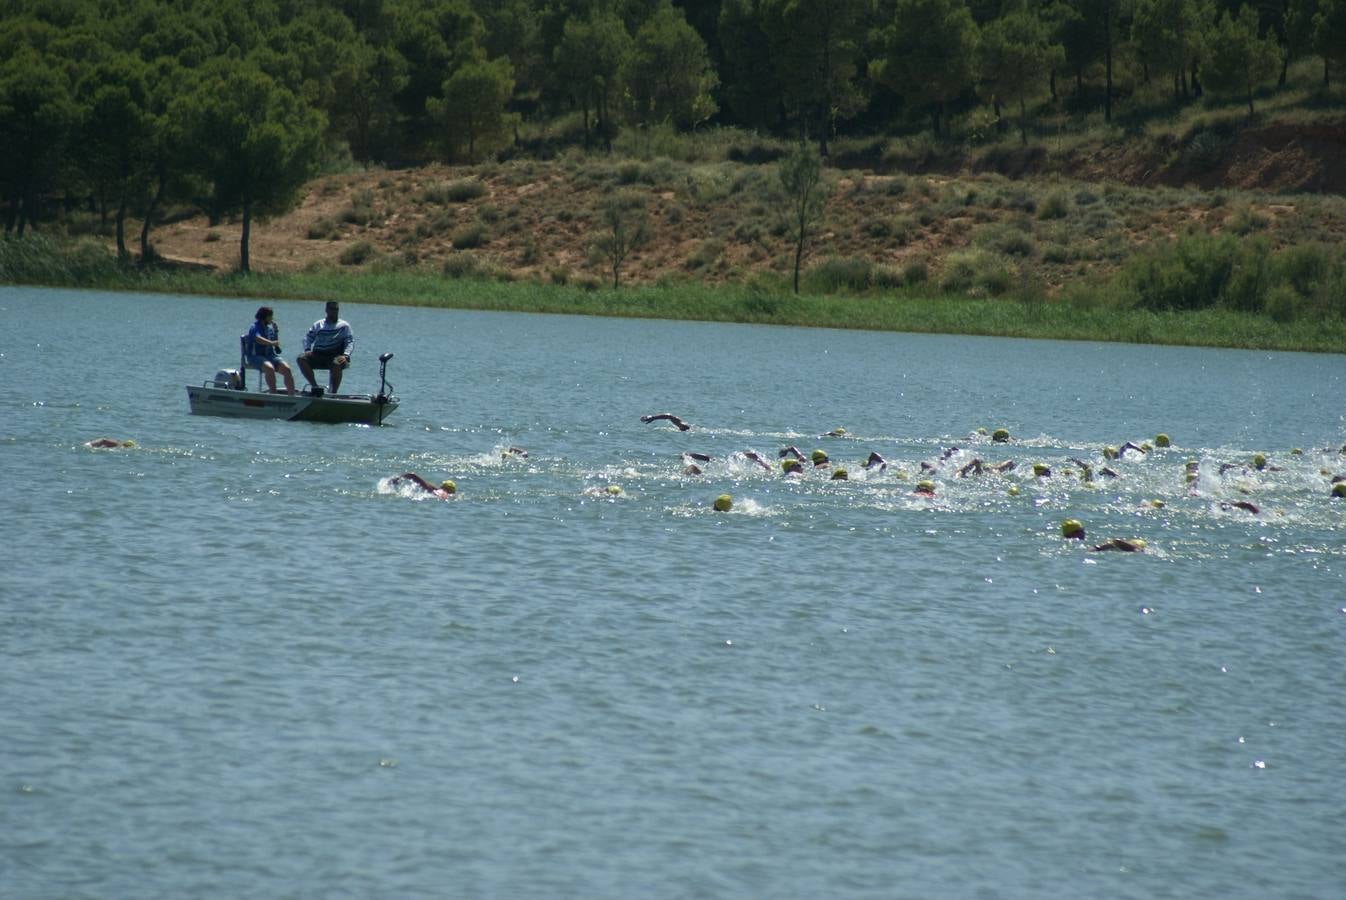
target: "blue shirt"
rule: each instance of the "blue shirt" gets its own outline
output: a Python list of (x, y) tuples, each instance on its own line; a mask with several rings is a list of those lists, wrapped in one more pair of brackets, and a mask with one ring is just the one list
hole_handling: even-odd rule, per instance
[(277, 355), (275, 346), (258, 343), (254, 339), (259, 336), (274, 341), (277, 335), (277, 330), (274, 324), (263, 325), (262, 323), (255, 321), (250, 328), (247, 336), (249, 349), (248, 356), (266, 360), (273, 360)]

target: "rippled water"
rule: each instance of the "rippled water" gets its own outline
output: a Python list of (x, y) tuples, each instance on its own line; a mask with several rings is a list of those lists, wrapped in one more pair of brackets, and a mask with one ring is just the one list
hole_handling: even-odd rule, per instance
[[(1345, 501), (1330, 499), (1330, 474), (1346, 472), (1346, 372), (1340, 357), (475, 313), (344, 304), (358, 337), (351, 389), (377, 388), (377, 352), (396, 352), (388, 373), (404, 403), (384, 429), (190, 417), (184, 391), (232, 359), (256, 301), (1, 289), (0, 540), (0, 894), (22, 898), (237, 896), (701, 897), (1160, 896), (1334, 897), (1346, 883)], [(826, 450), (851, 479), (785, 478), (737, 455), (752, 449), (773, 463), (783, 446)], [(1092, 539), (1143, 537), (1145, 554), (1095, 553), (1058, 535), (1064, 517), (1083, 521)], [(407, 469), (459, 485), (453, 502), (412, 498), (386, 482)], [(274, 302), (289, 356), (322, 304)], [(1163, 431), (1175, 446), (1107, 461), (1103, 449)], [(1008, 475), (957, 476), (972, 458), (1019, 463)], [(638, 417), (667, 409), (695, 425), (687, 434)], [(684, 475), (684, 450), (712, 455), (701, 476)], [(135, 440), (133, 449), (88, 449), (101, 436)], [(998, 446), (976, 431), (1004, 426), (1016, 440)], [(884, 473), (859, 467), (871, 450), (888, 458)], [(919, 478), (936, 481), (933, 500), (911, 493)], [(721, 492), (736, 500), (727, 515), (709, 508)], [(1086, 486), (1072, 457), (1096, 470)]]

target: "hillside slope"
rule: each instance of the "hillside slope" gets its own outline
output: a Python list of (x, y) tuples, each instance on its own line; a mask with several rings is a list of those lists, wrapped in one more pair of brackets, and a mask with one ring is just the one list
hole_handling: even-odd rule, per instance
[[(1125, 142), (1054, 155), (1042, 146), (925, 162), (904, 173), (841, 159), (829, 172), (831, 190), (825, 215), (810, 243), (809, 263), (835, 258), (885, 273), (881, 283), (894, 284), (918, 269), (938, 278), (953, 265), (1000, 266), (1009, 280), (1026, 279), (1051, 291), (1073, 279), (1113, 271), (1139, 246), (1190, 230), (1263, 234), (1275, 244), (1346, 240), (1346, 123), (1305, 126), (1273, 124), (1183, 146), (1175, 139)], [(601, 209), (615, 193), (636, 194), (644, 201), (651, 237), (621, 269), (625, 284), (680, 279), (745, 280), (759, 273), (789, 273), (789, 245), (772, 198), (773, 167), (721, 162), (688, 165), (663, 159), (646, 162), (571, 154), (550, 162), (523, 160), (472, 167), (429, 166), (403, 170), (373, 170), (322, 177), (309, 185), (298, 209), (252, 230), (251, 257), (255, 271), (290, 271), (319, 266), (424, 265), (507, 277), (597, 283), (611, 281), (610, 265), (592, 246), (601, 229)], [(239, 226), (194, 216), (154, 230), (153, 244), (168, 259), (226, 270), (237, 265)]]

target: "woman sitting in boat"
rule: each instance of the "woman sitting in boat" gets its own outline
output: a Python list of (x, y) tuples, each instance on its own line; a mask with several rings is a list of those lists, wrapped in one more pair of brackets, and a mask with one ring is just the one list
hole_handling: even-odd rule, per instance
[(257, 310), (254, 322), (248, 331), (248, 344), (250, 351), (246, 357), (246, 365), (259, 369), (267, 385), (269, 391), (276, 392), (276, 373), (280, 372), (286, 384), (286, 394), (296, 394), (294, 379), (291, 368), (280, 355), (280, 344), (278, 334), (278, 327), (274, 322), (274, 311), (269, 306), (262, 306)]

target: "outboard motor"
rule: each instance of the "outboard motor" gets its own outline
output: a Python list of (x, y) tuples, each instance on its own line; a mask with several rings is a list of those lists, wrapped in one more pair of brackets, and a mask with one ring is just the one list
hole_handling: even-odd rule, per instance
[(242, 388), (242, 378), (238, 369), (220, 369), (215, 374), (213, 381), (213, 386), (219, 388), (224, 388), (237, 390)]
[(379, 355), (381, 385), (379, 393), (373, 400), (378, 407), (378, 424), (381, 425), (384, 408), (388, 403), (391, 391), (386, 379), (386, 369), (388, 361), (392, 359), (394, 354), (390, 351)]

